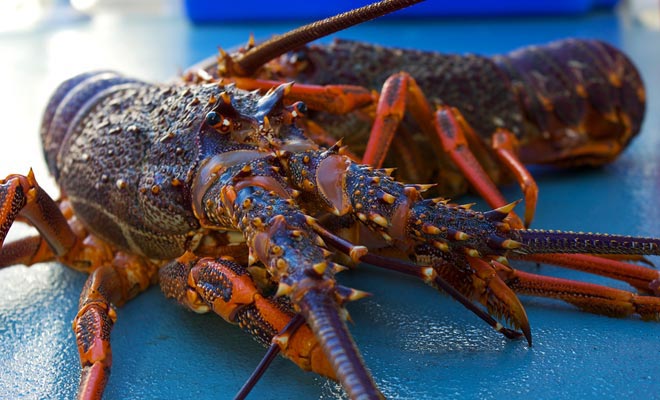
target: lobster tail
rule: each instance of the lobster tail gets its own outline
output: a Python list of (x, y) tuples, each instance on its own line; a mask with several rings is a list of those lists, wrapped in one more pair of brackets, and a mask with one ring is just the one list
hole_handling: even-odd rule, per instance
[(532, 46), (517, 50), (503, 56), (496, 56), (494, 60), (509, 79), (524, 115), (528, 139), (521, 149), (521, 157), (525, 163), (550, 163), (567, 166), (582, 165), (599, 165), (609, 162), (618, 155), (639, 131), (645, 110), (645, 94), (642, 80), (635, 66), (623, 53), (606, 43), (594, 40), (567, 39), (544, 46)]
[(523, 245), (515, 251), (522, 254), (545, 253), (574, 253), (640, 255), (660, 255), (660, 240), (655, 238), (647, 238), (619, 235), (614, 235), (594, 233), (568, 232), (545, 230), (517, 230), (514, 234)]

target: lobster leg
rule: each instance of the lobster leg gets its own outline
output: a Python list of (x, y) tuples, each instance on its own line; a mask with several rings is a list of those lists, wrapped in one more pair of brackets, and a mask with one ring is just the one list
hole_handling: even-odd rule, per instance
[[(287, 94), (289, 98), (305, 102), (310, 109), (321, 110), (336, 114), (344, 114), (373, 103), (374, 99), (372, 92), (365, 88), (360, 86), (348, 85), (327, 85), (323, 86), (319, 85), (301, 84), (296, 83), (289, 90)], [(282, 82), (249, 78), (233, 77), (224, 81), (234, 82), (239, 88), (247, 90), (268, 90), (276, 87), (282, 84)]]
[[(0, 245), (2, 245), (11, 225), (19, 215), (27, 219), (39, 232), (51, 248), (55, 255), (62, 255), (72, 248), (76, 241), (76, 236), (70, 228), (66, 219), (60, 210), (58, 205), (36, 182), (34, 175), (31, 170), (27, 176), (19, 175), (11, 175), (0, 181)], [(14, 253), (12, 257), (23, 259), (30, 253), (34, 253), (39, 250), (35, 242), (25, 241), (20, 245), (15, 245), (10, 251)]]
[(110, 343), (110, 332), (117, 318), (116, 313), (112, 305), (119, 301), (121, 290), (118, 286), (120, 281), (114, 269), (106, 266), (96, 269), (88, 278), (80, 298), (79, 311), (73, 323), (73, 327), (76, 337), (82, 369), (77, 399), (100, 399), (109, 377), (112, 361), (112, 355)]
[(576, 306), (585, 311), (615, 317), (626, 317), (632, 315), (638, 315), (645, 320), (660, 320), (660, 298), (652, 296), (642, 296), (626, 291), (589, 283), (544, 276), (499, 266), (498, 273), (510, 288), (519, 294), (559, 299)]
[[(481, 143), (476, 134), (467, 123), (457, 109), (444, 106), (440, 106), (436, 112), (435, 124), (444, 148), (459, 169), (479, 194), (487, 201), (490, 206), (495, 208), (504, 206), (507, 202), (495, 184), (493, 178), (487, 173), (483, 166), (484, 160), (489, 159), (491, 155), (475, 157), (474, 150)], [(515, 150), (515, 137), (507, 131), (501, 130), (493, 134), (493, 151), (502, 165), (515, 176), (520, 185), (524, 195), (526, 206), (524, 221), (524, 226), (529, 226), (533, 218), (538, 198), (538, 188), (532, 176), (517, 158)], [(523, 227), (522, 223), (515, 217), (510, 221), (518, 227)], [(492, 172), (498, 169), (491, 167)]]
[(529, 227), (533, 218), (536, 208), (538, 197), (538, 186), (528, 170), (522, 163), (517, 155), (518, 153), (517, 149), (518, 145), (516, 137), (509, 130), (500, 129), (493, 134), (492, 141), (492, 146), (500, 162), (515, 176), (517, 181), (520, 185), (525, 199), (525, 210), (524, 219), (525, 227)]
[(456, 109), (445, 106), (440, 106), (436, 112), (434, 120), (437, 131), (443, 147), (458, 168), (475, 189), (487, 202), (491, 207), (499, 207), (508, 203), (494, 183), (492, 178), (488, 175), (470, 148), (466, 134), (471, 131), (461, 124), (462, 117)]
[(600, 257), (586, 254), (534, 254), (532, 255), (512, 255), (511, 258), (556, 265), (576, 270), (595, 274), (626, 282), (643, 293), (649, 293), (660, 297), (660, 273), (658, 270), (604, 257)]
[(187, 253), (175, 261), (161, 268), (159, 275), (161, 289), (167, 297), (174, 298), (180, 303), (193, 311), (200, 313), (212, 311), (230, 323), (237, 324), (259, 342), (265, 345), (277, 343), (283, 355), (290, 359), (304, 370), (309, 370), (336, 380), (335, 374), (310, 329), (305, 325), (292, 332), (280, 334), (294, 315), (290, 305), (280, 300), (270, 299), (259, 293), (246, 269), (229, 258), (198, 258)]
[(93, 270), (88, 278), (81, 295), (79, 305), (79, 310), (74, 320), (73, 325), (79, 352), (82, 370), (77, 398), (89, 400), (101, 398), (110, 373), (112, 361), (112, 354), (110, 342), (110, 333), (117, 317), (114, 307), (123, 305), (127, 301), (153, 284), (158, 266), (140, 257), (127, 255), (121, 252), (116, 252), (112, 261)]
[(404, 117), (406, 111), (410, 111), (426, 135), (432, 135), (433, 129), (430, 123), (432, 116), (431, 108), (426, 98), (412, 77), (404, 71), (389, 77), (383, 85), (379, 99), (371, 132), (363, 158), (362, 163), (380, 168), (383, 164), (386, 155), (390, 148), (395, 133)]
[[(388, 78), (382, 88), (370, 137), (362, 162), (375, 167), (382, 166), (393, 139), (406, 111), (411, 114), (427, 137), (437, 137), (443, 148), (457, 167), (480, 195), (493, 207), (501, 207), (507, 202), (486, 170), (499, 171), (498, 166), (492, 155), (469, 126), (458, 110), (447, 106), (441, 106), (436, 110), (434, 118), (428, 101), (414, 79), (408, 73), (402, 72)], [(536, 186), (531, 176), (513, 154), (513, 147), (507, 145), (511, 141), (499, 143), (495, 150), (501, 163), (512, 171), (519, 181), (524, 192), (527, 206), (524, 225), (530, 225), (535, 210), (537, 194)]]
[(53, 260), (55, 256), (45, 240), (40, 236), (30, 236), (13, 241), (6, 244), (0, 249), (0, 268), (20, 264), (29, 266), (38, 263)]
[(21, 263), (28, 265), (38, 262), (57, 259), (75, 269), (91, 272), (80, 298), (79, 311), (73, 323), (82, 367), (78, 399), (100, 399), (108, 379), (112, 359), (109, 338), (110, 331), (116, 319), (116, 314), (111, 304), (120, 305), (150, 285), (157, 266), (147, 261), (118, 252), (114, 254), (110, 248), (87, 234), (81, 227), (72, 228), (64, 213), (68, 214), (66, 202), (59, 205), (39, 187), (31, 171), (27, 176), (11, 175), (0, 182), (0, 244), (4, 240), (11, 225), (19, 216), (25, 218), (39, 231), (40, 235), (25, 238), (6, 244), (0, 253), (0, 266), (6, 266)]

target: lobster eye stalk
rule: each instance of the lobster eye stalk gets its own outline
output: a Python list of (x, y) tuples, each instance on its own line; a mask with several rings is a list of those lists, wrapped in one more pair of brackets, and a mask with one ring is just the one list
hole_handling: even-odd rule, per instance
[(375, 3), (308, 24), (281, 35), (276, 36), (238, 56), (231, 63), (232, 74), (239, 76), (249, 76), (267, 62), (289, 51), (293, 50), (310, 42), (347, 28), (385, 15), (423, 1), (425, 0), (384, 0)]

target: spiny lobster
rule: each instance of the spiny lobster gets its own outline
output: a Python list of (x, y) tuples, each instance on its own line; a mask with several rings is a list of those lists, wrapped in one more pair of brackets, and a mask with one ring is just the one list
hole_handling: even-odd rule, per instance
[[(524, 293), (545, 290), (543, 295), (560, 297), (590, 311), (618, 315), (636, 313), (647, 319), (658, 319), (658, 298), (570, 282), (557, 281), (510, 269), (506, 258), (544, 259), (527, 253), (564, 252), (658, 254), (658, 239), (536, 231), (513, 228), (507, 221), (512, 205), (481, 214), (439, 199), (423, 200), (421, 193), (427, 186), (401, 184), (388, 177), (389, 172), (354, 163), (341, 145), (325, 149), (308, 140), (297, 124), (304, 122), (304, 103), (284, 104), (293, 87), (284, 84), (264, 95), (220, 83), (194, 86), (151, 85), (111, 73), (90, 73), (65, 82), (53, 98), (44, 119), (44, 139), (49, 166), (63, 189), (63, 200), (54, 203), (37, 185), (33, 176), (10, 175), (2, 184), (3, 235), (16, 217), (30, 220), (43, 235), (6, 244), (1, 254), (3, 265), (18, 263), (30, 264), (55, 258), (68, 265), (91, 273), (75, 324), (83, 364), (82, 397), (91, 397), (101, 391), (110, 368), (108, 334), (115, 317), (111, 304), (121, 304), (154, 282), (158, 269), (163, 290), (193, 310), (206, 311), (210, 309), (243, 326), (260, 341), (276, 343), (283, 353), (305, 368), (339, 379), (352, 397), (379, 396), (341, 320), (344, 302), (360, 298), (363, 293), (337, 285), (332, 275), (343, 267), (331, 258), (330, 247), (347, 254), (353, 262), (362, 261), (414, 275), (468, 303), (466, 296), (485, 303), (490, 312), (508, 320), (531, 341), (531, 333), (522, 307), (508, 288)], [(617, 267), (633, 276), (631, 283), (643, 291), (656, 291), (658, 274), (652, 270), (603, 259), (562, 256), (570, 265), (582, 260), (602, 274), (618, 274)], [(374, 254), (381, 247), (416, 262), (412, 264)], [(509, 337), (521, 336), (482, 313), (484, 320)], [(302, 314), (308, 323), (296, 329), (284, 327), (290, 321), (299, 321)], [(360, 237), (343, 235), (357, 224), (363, 228)], [(584, 295), (597, 294), (611, 296), (585, 302)], [(249, 276), (244, 266), (254, 262)]]

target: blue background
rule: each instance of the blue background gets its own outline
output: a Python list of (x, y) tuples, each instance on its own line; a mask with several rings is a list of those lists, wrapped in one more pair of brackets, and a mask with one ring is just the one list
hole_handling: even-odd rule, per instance
[[(484, 399), (655, 397), (659, 394), (660, 324), (630, 319), (614, 319), (583, 313), (555, 301), (524, 299), (534, 335), (534, 347), (504, 339), (455, 302), (415, 280), (367, 267), (341, 276), (341, 283), (372, 292), (375, 296), (350, 305), (354, 336), (382, 391), (389, 397), (407, 399), (437, 398)], [(647, 85), (648, 111), (641, 134), (617, 161), (603, 168), (572, 171), (533, 169), (541, 190), (535, 227), (634, 234), (660, 237), (659, 185), (660, 173), (660, 35), (607, 11), (575, 17), (467, 20), (463, 19), (385, 20), (349, 29), (338, 36), (389, 45), (447, 52), (501, 53), (530, 43), (542, 43), (568, 36), (603, 39), (625, 50), (638, 65)], [(252, 32), (259, 39), (298, 26), (298, 22), (192, 26), (181, 17), (107, 16), (18, 33), (0, 35), (0, 117), (3, 142), (0, 151), (0, 175), (25, 172), (33, 166), (40, 182), (51, 193), (58, 193), (43, 164), (37, 136), (41, 110), (57, 83), (76, 73), (93, 69), (114, 69), (140, 78), (163, 82), (182, 69), (214, 53), (218, 45), (228, 48), (244, 43)], [(264, 350), (238, 329), (211, 315), (195, 315), (167, 300), (154, 287), (119, 310), (112, 338), (114, 363), (106, 399), (151, 398), (231, 398), (261, 358)], [(78, 381), (79, 365), (71, 324), (85, 276), (52, 262), (28, 268), (17, 265), (0, 271), (0, 398), (72, 398)], [(333, 399), (343, 395), (337, 384), (300, 370), (285, 359), (278, 359), (255, 389), (254, 399), (311, 398)], [(627, 289), (626, 284), (544, 266), (538, 272), (598, 282)], [(509, 200), (521, 197), (515, 185), (503, 188)]]

